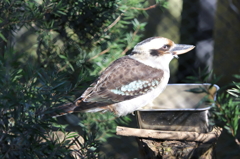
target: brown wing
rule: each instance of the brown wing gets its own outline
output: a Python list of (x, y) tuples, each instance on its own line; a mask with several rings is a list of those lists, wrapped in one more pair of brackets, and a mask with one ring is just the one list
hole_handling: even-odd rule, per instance
[(113, 62), (99, 77), (83, 94), (81, 97), (84, 102), (104, 103), (109, 104), (117, 103), (122, 101), (131, 99), (146, 93), (155, 88), (160, 82), (163, 75), (163, 70), (153, 68), (149, 66), (143, 64), (127, 56), (125, 56)]

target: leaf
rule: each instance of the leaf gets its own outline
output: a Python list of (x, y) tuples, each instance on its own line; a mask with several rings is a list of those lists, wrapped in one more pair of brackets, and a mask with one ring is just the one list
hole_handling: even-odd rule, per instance
[(67, 57), (63, 55), (59, 55), (59, 57), (66, 60), (67, 58)]
[(204, 88), (200, 87), (198, 88), (192, 88), (188, 90), (186, 90), (184, 91), (195, 93), (197, 94), (206, 92), (206, 90)]
[(78, 133), (74, 132), (69, 134), (68, 134), (66, 138), (67, 139), (69, 139), (74, 138), (79, 136)]
[(0, 38), (2, 38), (6, 43), (7, 41), (7, 40), (4, 36), (4, 35), (0, 33)]
[(240, 96), (239, 93), (240, 95), (240, 89), (234, 88), (230, 89), (226, 91), (233, 96), (238, 97)]
[(46, 80), (39, 71), (38, 73), (37, 71), (37, 73), (40, 78), (41, 83), (45, 85), (46, 84)]
[(59, 13), (61, 15), (66, 15), (66, 13), (60, 10), (58, 10), (57, 13)]
[(64, 81), (54, 86), (52, 89), (56, 89), (57, 87), (61, 86), (66, 83), (68, 82), (66, 81)]
[(222, 75), (217, 77), (213, 76), (213, 80), (211, 80), (211, 83), (210, 88), (215, 84), (219, 82), (219, 81), (223, 76)]
[(237, 74), (232, 76), (236, 77), (234, 78), (240, 79), (240, 73), (239, 75)]

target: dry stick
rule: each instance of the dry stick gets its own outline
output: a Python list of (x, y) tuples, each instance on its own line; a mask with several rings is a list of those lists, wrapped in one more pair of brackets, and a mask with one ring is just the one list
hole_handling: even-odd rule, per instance
[(139, 8), (131, 7), (131, 9), (141, 10), (145, 10), (145, 11), (156, 7), (158, 4), (155, 4), (146, 8)]
[[(114, 21), (114, 22), (109, 25), (108, 27), (104, 29), (104, 32), (106, 32), (110, 29), (117, 24), (118, 20), (119, 22), (121, 18), (125, 11), (119, 15)], [(95, 43), (95, 44), (99, 42), (100, 41), (102, 40), (100, 39), (96, 42)], [(95, 36), (94, 34), (93, 38)]]
[(211, 131), (213, 132), (205, 133), (189, 132), (171, 131), (165, 131), (155, 130), (145, 129), (129, 128), (125, 127), (117, 126), (116, 131), (117, 135), (128, 136), (132, 136), (146, 138), (158, 139), (171, 140), (180, 140), (193, 141), (202, 142), (204, 143), (214, 141), (219, 137), (221, 133), (221, 129), (219, 128), (215, 128)]
[[(114, 21), (114, 22), (105, 29), (104, 28), (104, 32), (105, 32), (110, 29), (115, 25), (116, 25), (118, 21), (120, 21), (121, 18), (124, 13), (121, 13)], [(124, 10), (124, 12), (125, 12), (125, 11)]]
[[(115, 19), (113, 23), (111, 23), (108, 27), (104, 29), (104, 32), (108, 31), (110, 29), (118, 23), (121, 19), (121, 18), (127, 10), (124, 10), (126, 11), (122, 11), (124, 12), (122, 13)], [(130, 9), (142, 10), (146, 10), (145, 11), (156, 7), (158, 5), (156, 4), (151, 6), (150, 6), (146, 8), (139, 8), (131, 7)], [(105, 51), (107, 50), (108, 53), (109, 50), (107, 49), (105, 50), (103, 51), (104, 53), (100, 52), (102, 53), (100, 53), (97, 55), (89, 59), (88, 61), (90, 61), (95, 58), (102, 54), (106, 53)], [(125, 49), (121, 54), (123, 55), (127, 54), (126, 53), (129, 49), (127, 46)], [(133, 34), (134, 37), (137, 33), (139, 29), (139, 27)]]
[[(108, 31), (110, 29), (114, 26), (119, 22), (121, 18), (124, 14), (126, 11), (126, 10), (118, 16), (114, 21), (114, 22), (109, 25), (105, 30), (104, 28), (104, 32)], [(108, 52), (110, 50), (109, 48), (105, 50), (91, 58), (87, 60), (88, 62), (98, 57), (99, 56), (104, 54)], [(156, 7), (158, 5), (156, 4), (151, 6), (150, 6), (146, 8), (139, 8), (131, 7), (131, 9), (142, 10), (148, 10)], [(129, 50), (128, 45), (121, 54), (124, 55), (125, 55), (128, 50)], [(136, 35), (139, 30), (139, 26), (133, 34), (132, 40), (133, 39), (135, 35)]]
[(98, 54), (87, 60), (87, 62), (88, 62), (96, 58), (101, 55), (102, 55), (106, 53), (111, 49), (109, 48), (106, 49)]
[[(126, 11), (126, 10), (122, 12), (124, 13), (122, 13), (116, 18), (114, 22), (105, 29), (104, 28), (104, 32), (105, 32), (110, 29), (115, 25), (116, 25), (118, 21), (120, 21), (121, 18)], [(131, 7), (130, 9), (142, 10), (146, 10), (145, 11), (156, 7), (158, 5), (156, 4), (151, 6), (150, 6), (146, 8), (139, 8)]]
[[(99, 56), (104, 54), (108, 52), (109, 50), (110, 52), (110, 48), (108, 48), (98, 54), (87, 60), (88, 62), (98, 57)], [(128, 45), (121, 54), (123, 55), (127, 54), (126, 53), (129, 49)], [(139, 26), (133, 34), (132, 39), (134, 38), (139, 30)]]
[(127, 46), (121, 54), (121, 55), (125, 55), (129, 49), (128, 46)]
[[(128, 45), (121, 54), (121, 55), (125, 55), (130, 48), (129, 47)], [(133, 40), (139, 30), (140, 27), (138, 27), (135, 31), (132, 36), (132, 40)]]

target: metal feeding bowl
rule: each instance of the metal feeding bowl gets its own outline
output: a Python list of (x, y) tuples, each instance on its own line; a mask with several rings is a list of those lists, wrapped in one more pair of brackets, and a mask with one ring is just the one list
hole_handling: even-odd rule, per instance
[(211, 84), (169, 84), (166, 88), (152, 103), (147, 105), (143, 108), (136, 111), (139, 127), (143, 129), (165, 130), (168, 131), (185, 131), (194, 132), (205, 133), (209, 132), (211, 128), (210, 128), (208, 120), (208, 111), (211, 107), (212, 104), (209, 102), (215, 100), (217, 90), (220, 88), (216, 85), (211, 86)]

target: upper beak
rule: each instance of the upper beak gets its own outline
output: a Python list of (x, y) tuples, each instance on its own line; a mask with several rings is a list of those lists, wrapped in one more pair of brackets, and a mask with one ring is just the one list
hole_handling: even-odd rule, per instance
[(173, 55), (178, 55), (183, 54), (191, 50), (195, 47), (194, 45), (190, 45), (180, 44), (175, 44), (175, 46), (169, 51), (173, 53)]

